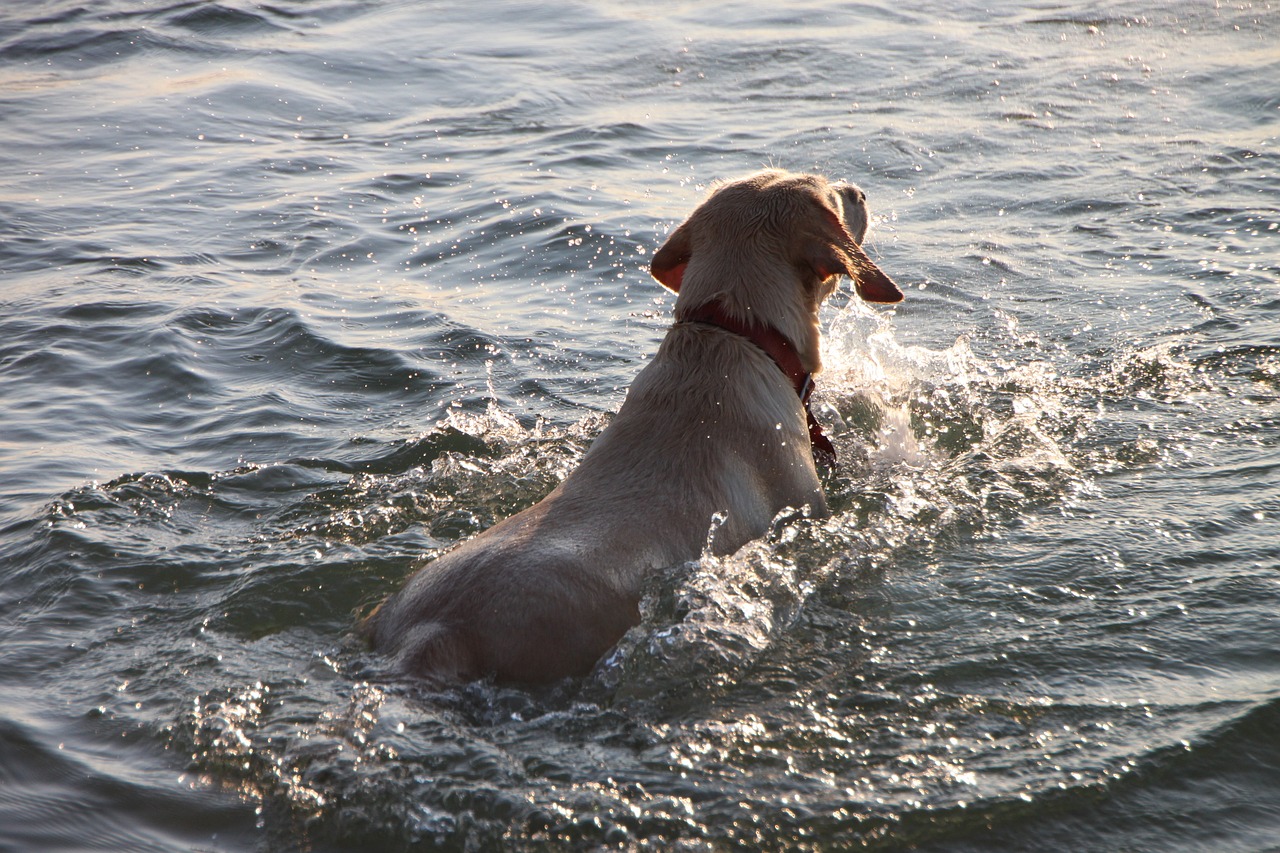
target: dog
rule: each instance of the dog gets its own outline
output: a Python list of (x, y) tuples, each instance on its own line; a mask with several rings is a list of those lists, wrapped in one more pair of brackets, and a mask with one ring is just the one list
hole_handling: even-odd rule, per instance
[[(780, 510), (806, 507), (823, 515), (827, 506), (813, 455), (831, 449), (807, 408), (809, 377), (821, 370), (818, 309), (845, 274), (865, 301), (891, 303), (903, 299), (900, 289), (866, 255), (860, 245), (869, 225), (865, 195), (854, 185), (813, 175), (768, 170), (716, 187), (652, 257), (650, 273), (677, 296), (673, 322), (652, 361), (637, 375), (620, 409), (569, 476), (543, 500), (427, 563), (362, 621), (358, 630), (378, 651), (393, 657), (401, 671), (439, 683), (491, 678), (504, 683), (539, 684), (585, 674), (638, 620), (642, 584), (647, 572), (697, 559), (705, 550), (726, 555), (765, 533)], [(724, 519), (712, 530), (713, 515)]]

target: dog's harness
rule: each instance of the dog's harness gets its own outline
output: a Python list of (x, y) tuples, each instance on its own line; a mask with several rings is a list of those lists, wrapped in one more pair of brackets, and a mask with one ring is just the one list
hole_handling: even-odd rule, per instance
[(728, 315), (719, 301), (712, 301), (693, 310), (683, 321), (711, 325), (744, 337), (766, 353), (791, 382), (802, 404), (806, 417), (813, 456), (816, 462), (828, 467), (834, 464), (836, 457), (835, 447), (823, 432), (810, 407), (809, 401), (814, 387), (812, 374), (805, 370), (794, 346), (782, 333), (772, 326), (743, 323)]

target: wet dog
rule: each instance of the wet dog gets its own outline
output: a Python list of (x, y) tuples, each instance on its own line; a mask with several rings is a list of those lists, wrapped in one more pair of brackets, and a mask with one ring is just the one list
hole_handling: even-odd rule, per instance
[(855, 185), (770, 169), (717, 187), (651, 259), (653, 277), (677, 294), (674, 321), (651, 362), (638, 374), (619, 411), (577, 467), (549, 496), (425, 565), (360, 624), (376, 649), (393, 656), (404, 671), (442, 682), (489, 677), (508, 682), (537, 683), (585, 673), (639, 620), (638, 601), (646, 573), (697, 558), (707, 545), (713, 514), (724, 516), (709, 540), (712, 552), (726, 555), (765, 533), (777, 513), (788, 507), (827, 511), (814, 456), (831, 449), (807, 409), (811, 375), (821, 370), (818, 309), (846, 274), (863, 300), (896, 303), (903, 294), (860, 248), (869, 221), (864, 194)]

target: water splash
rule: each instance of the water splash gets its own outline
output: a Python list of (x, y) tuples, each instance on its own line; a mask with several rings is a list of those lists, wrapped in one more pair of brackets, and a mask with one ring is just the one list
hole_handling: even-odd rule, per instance
[(942, 351), (900, 343), (891, 319), (854, 304), (838, 315), (828, 329), (821, 401), (842, 460), (826, 480), (831, 515), (817, 520), (791, 510), (779, 515), (767, 536), (724, 558), (708, 554), (652, 578), (644, 597), (641, 622), (597, 668), (596, 678), (618, 703), (653, 702), (665, 708), (709, 700), (767, 656), (814, 595), (823, 596), (829, 587), (890, 570), (908, 555), (913, 562), (969, 536), (992, 535), (1037, 507), (1063, 501), (1087, 485), (1088, 477), (1073, 460), (1078, 410), (1057, 372), (1043, 363), (1001, 370), (977, 357), (964, 337)]
[[(629, 706), (638, 701), (670, 704), (701, 700), (729, 686), (769, 648), (792, 622), (813, 587), (796, 563), (778, 555), (776, 545), (795, 537), (797, 520), (807, 513), (787, 509), (774, 520), (770, 537), (750, 543), (732, 555), (717, 556), (707, 547), (699, 559), (653, 574), (647, 581), (640, 608), (642, 619), (597, 666), (592, 678), (608, 695), (602, 700)], [(711, 524), (708, 541), (723, 519), (722, 515)]]
[[(1004, 767), (989, 738), (1016, 756), (1049, 725), (1063, 730), (1054, 747), (1087, 787), (1124, 770), (1097, 758), (1099, 739), (1076, 724), (1077, 711), (1036, 696), (1011, 699), (941, 692), (907, 660), (894, 666), (894, 649), (916, 626), (885, 629), (874, 603), (884, 580), (927, 569), (963, 543), (997, 538), (1039, 513), (1063, 511), (1108, 470), (1098, 447), (1111, 447), (1133, 405), (1185, 403), (1203, 383), (1202, 371), (1173, 346), (1130, 347), (1104, 362), (1066, 366), (1043, 360), (1015, 364), (980, 356), (966, 338), (938, 350), (904, 344), (891, 319), (853, 309), (830, 323), (822, 402), (842, 459), (825, 481), (832, 513), (820, 519), (795, 510), (780, 514), (765, 537), (726, 557), (709, 554), (649, 578), (638, 624), (586, 679), (539, 693), (478, 684), (434, 694), (396, 681), (357, 648), (331, 652), (323, 680), (300, 686), (292, 669), (246, 679), (258, 661), (237, 660), (217, 685), (205, 688), (173, 727), (173, 745), (191, 756), (191, 777), (228, 785), (261, 804), (265, 821), (292, 837), (300, 826), (321, 827), (326, 838), (387, 838), (390, 844), (500, 843), (514, 825), (525, 839), (626, 839), (629, 826), (654, 836), (696, 839), (710, 826), (727, 826), (744, 845), (760, 830), (673, 794), (618, 789), (571, 769), (603, 749), (628, 768), (637, 758), (691, 771), (711, 759), (731, 777), (749, 767), (802, 780), (814, 809), (831, 790), (832, 825), (871, 835), (888, 815), (912, 814), (928, 823), (973, 800), (1037, 795), (1013, 785), (995, 785)], [(492, 402), (484, 412), (454, 410), (424, 436), (380, 446), (369, 457), (300, 460), (215, 474), (137, 475), (70, 494), (51, 509), (51, 523), (101, 532), (140, 523), (154, 534), (222, 506), (224, 537), (249, 528), (232, 523), (256, 494), (257, 518), (235, 588), (218, 596), (214, 629), (257, 638), (263, 620), (302, 599), (330, 598), (319, 616), (339, 630), (350, 622), (350, 601), (375, 599), (399, 584), (415, 558), (449, 546), (539, 499), (572, 469), (608, 419), (598, 415), (567, 425), (520, 421)], [(832, 663), (842, 674), (838, 690), (822, 687), (824, 643), (815, 633), (845, 637), (874, 679)], [(841, 785), (785, 762), (792, 754), (815, 756), (864, 780)], [(754, 705), (776, 694), (809, 716), (778, 718)], [(1123, 708), (1094, 714), (1124, 721), (1138, 712)], [(808, 657), (814, 657), (814, 684), (804, 682)], [(785, 819), (761, 802), (748, 807)], [(565, 754), (545, 756), (548, 741)], [(585, 731), (586, 746), (567, 745)], [(864, 747), (858, 739), (884, 729)]]

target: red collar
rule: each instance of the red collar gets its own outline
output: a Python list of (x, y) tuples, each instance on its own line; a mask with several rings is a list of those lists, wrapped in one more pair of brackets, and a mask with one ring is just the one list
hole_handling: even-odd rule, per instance
[(814, 460), (828, 466), (832, 465), (836, 457), (834, 446), (824, 434), (809, 405), (809, 401), (814, 385), (811, 373), (805, 370), (794, 345), (774, 326), (744, 323), (728, 315), (719, 301), (712, 301), (696, 308), (683, 318), (683, 322), (694, 322), (712, 325), (746, 338), (766, 353), (790, 381), (801, 401), (806, 415)]

